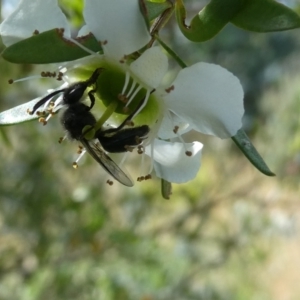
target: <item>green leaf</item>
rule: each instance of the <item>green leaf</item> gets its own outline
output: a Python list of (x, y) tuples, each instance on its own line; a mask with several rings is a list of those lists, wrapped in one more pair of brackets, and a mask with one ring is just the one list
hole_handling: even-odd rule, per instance
[(232, 139), (239, 148), (248, 159), (259, 171), (268, 176), (275, 176), (275, 174), (271, 171), (270, 170), (264, 161), (251, 142), (249, 138), (243, 130), (239, 130), (236, 135), (232, 137)]
[(194, 42), (201, 42), (209, 40), (217, 34), (235, 15), (245, 4), (248, 0), (211, 0), (192, 20), (189, 26), (185, 24), (186, 16), (186, 11), (182, 0), (176, 0), (175, 9), (177, 21), (179, 25), (180, 30), (185, 36), (185, 37)]
[[(85, 51), (81, 48), (70, 41), (63, 38), (60, 29), (53, 29), (33, 36), (11, 45), (2, 52), (2, 57), (9, 62), (22, 64), (26, 63), (31, 64), (44, 64), (71, 61), (90, 55), (90, 54)], [(93, 35), (91, 34), (76, 40), (81, 44), (87, 48), (95, 52), (102, 51), (100, 45)]]
[[(23, 64), (25, 63), (30, 64), (44, 64), (71, 61), (90, 55), (90, 54), (69, 40), (64, 39), (61, 30), (57, 28), (37, 34), (14, 44), (6, 48), (2, 53), (2, 57), (9, 62)], [(158, 3), (144, 0), (140, 0), (142, 4), (142, 11), (148, 23), (156, 18), (169, 8), (173, 5), (168, 1)], [(92, 34), (75, 39), (80, 44), (94, 52), (98, 52), (103, 53), (101, 46)]]
[(170, 1), (159, 2), (161, 3), (155, 2), (146, 1), (147, 14), (148, 16), (149, 21), (151, 21), (158, 17), (166, 10), (172, 7), (172, 3), (168, 2)]
[(139, 8), (141, 13), (143, 17), (148, 30), (149, 32), (150, 30), (150, 22), (148, 16), (149, 13), (148, 10), (146, 3), (146, 0), (140, 0), (138, 1), (139, 5)]
[(291, 9), (273, 0), (248, 0), (246, 5), (239, 11), (231, 21), (235, 25), (242, 28), (250, 31), (261, 32), (280, 31), (287, 30), (300, 27), (300, 18), (298, 14)]
[(0, 126), (12, 125), (25, 122), (31, 121), (35, 119), (39, 118), (36, 114), (32, 115), (28, 114), (28, 110), (32, 110), (34, 106), (38, 101), (42, 99), (42, 97), (40, 97), (33, 100), (15, 107), (0, 113)]

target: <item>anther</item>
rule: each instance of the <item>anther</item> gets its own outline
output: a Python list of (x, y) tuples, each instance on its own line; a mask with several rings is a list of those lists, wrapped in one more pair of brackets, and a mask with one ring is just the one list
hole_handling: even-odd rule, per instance
[(40, 33), (36, 28), (33, 33), (33, 35), (38, 35)]
[[(43, 111), (36, 111), (36, 115), (40, 117), (45, 116), (45, 112)], [(31, 111), (30, 114), (33, 114)]]
[(77, 162), (73, 162), (73, 163), (72, 165), (75, 170), (76, 168), (77, 170), (78, 166)]
[(78, 147), (77, 154), (81, 154), (83, 151), (83, 147), (79, 145)]
[(61, 81), (63, 76), (63, 73), (61, 72), (59, 72), (56, 79), (59, 81)]
[(40, 117), (38, 121), (44, 125), (44, 127), (47, 123), (46, 119), (44, 117)]
[(59, 145), (60, 144), (64, 141), (66, 137), (60, 137), (58, 141)]
[(176, 135), (177, 134), (179, 129), (179, 126), (175, 125), (177, 126), (174, 126), (173, 131)]
[(145, 180), (145, 177), (143, 176), (141, 176), (136, 179), (138, 180), (136, 181), (141, 182)]
[(144, 147), (141, 145), (136, 148), (138, 149), (137, 152), (139, 154), (143, 154), (144, 152)]
[(176, 88), (174, 86), (173, 84), (172, 86), (164, 90), (167, 92), (168, 93), (169, 93)]
[(128, 102), (128, 97), (127, 99), (126, 95), (120, 93), (118, 96), (118, 98), (121, 102), (126, 103)]
[(13, 84), (14, 82), (14, 80), (13, 79), (9, 79), (8, 82), (9, 84)]
[(113, 181), (112, 181), (108, 179), (106, 182), (108, 185), (112, 186), (113, 185)]
[(185, 154), (190, 157), (192, 156), (192, 152), (190, 151), (186, 151)]
[(129, 56), (124, 55), (122, 59), (121, 58), (120, 63), (125, 63), (128, 57)]
[(145, 176), (145, 180), (147, 180), (152, 179), (152, 178), (151, 174), (149, 174)]

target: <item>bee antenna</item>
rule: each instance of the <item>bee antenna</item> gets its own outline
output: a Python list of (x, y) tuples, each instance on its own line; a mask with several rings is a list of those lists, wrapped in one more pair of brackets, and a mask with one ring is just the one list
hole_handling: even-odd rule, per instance
[(34, 105), (33, 109), (30, 113), (30, 114), (34, 114), (36, 110), (44, 104), (50, 99), (54, 96), (60, 93), (65, 91), (65, 89), (61, 89), (63, 90), (58, 90), (51, 93), (43, 98)]

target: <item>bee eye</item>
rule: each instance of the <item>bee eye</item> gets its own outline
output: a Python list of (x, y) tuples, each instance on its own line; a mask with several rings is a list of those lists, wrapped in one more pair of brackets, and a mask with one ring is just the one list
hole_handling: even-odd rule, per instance
[(85, 83), (81, 83), (81, 82), (73, 85), (66, 89), (66, 90), (64, 93), (64, 95), (63, 100), (66, 105), (71, 105), (76, 103), (79, 102), (83, 95), (87, 87)]

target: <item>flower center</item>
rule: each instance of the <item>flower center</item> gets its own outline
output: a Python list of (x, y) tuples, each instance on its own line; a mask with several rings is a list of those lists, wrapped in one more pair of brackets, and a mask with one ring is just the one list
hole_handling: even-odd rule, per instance
[(134, 117), (134, 125), (152, 125), (155, 123), (160, 110), (160, 106), (155, 97), (151, 94), (152, 90), (142, 85), (139, 81), (132, 77), (129, 71), (124, 72), (122, 69), (119, 69), (108, 63), (107, 65), (103, 66), (105, 70), (102, 72), (97, 81), (97, 90), (96, 94), (101, 101), (99, 101), (98, 105), (102, 106), (101, 110), (103, 111), (103, 106), (109, 108), (114, 102), (115, 104), (114, 112), (111, 118), (114, 124), (120, 124), (124, 119), (124, 115), (131, 116), (132, 120)]

